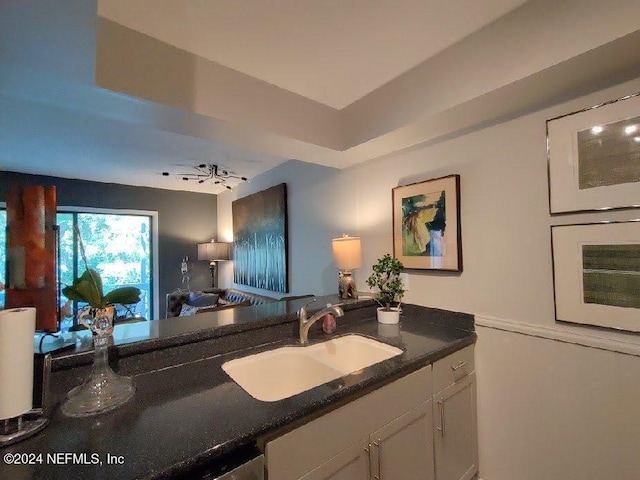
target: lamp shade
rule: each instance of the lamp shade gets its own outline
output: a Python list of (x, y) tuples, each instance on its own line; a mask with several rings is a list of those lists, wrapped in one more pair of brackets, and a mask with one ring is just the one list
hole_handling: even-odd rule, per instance
[(346, 235), (340, 238), (336, 238), (332, 240), (332, 246), (335, 266), (341, 270), (349, 270), (361, 267), (361, 243), (359, 237), (350, 237)]
[(229, 243), (221, 242), (210, 242), (198, 244), (198, 260), (216, 261), (221, 260), (229, 260)]

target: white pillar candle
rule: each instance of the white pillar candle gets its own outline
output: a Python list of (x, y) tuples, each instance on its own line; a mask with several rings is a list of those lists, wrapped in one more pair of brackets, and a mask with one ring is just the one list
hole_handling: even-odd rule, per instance
[(36, 308), (18, 308), (0, 311), (0, 419), (9, 419), (23, 414), (31, 410), (32, 406), (34, 371), (34, 341)]

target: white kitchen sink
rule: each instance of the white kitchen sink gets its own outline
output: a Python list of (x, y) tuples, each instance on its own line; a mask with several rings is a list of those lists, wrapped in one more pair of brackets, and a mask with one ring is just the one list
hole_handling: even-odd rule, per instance
[(402, 350), (375, 340), (357, 335), (347, 335), (313, 345), (282, 347), (226, 362), (222, 366), (223, 370), (246, 391), (256, 399), (264, 401), (277, 401), (305, 391), (374, 364), (401, 354)]

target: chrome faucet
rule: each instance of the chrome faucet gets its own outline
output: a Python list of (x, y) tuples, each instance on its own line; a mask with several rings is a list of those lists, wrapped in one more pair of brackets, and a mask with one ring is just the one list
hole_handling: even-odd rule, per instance
[(314, 299), (302, 307), (298, 310), (300, 343), (304, 345), (308, 343), (308, 335), (310, 327), (318, 320), (330, 313), (336, 317), (340, 317), (344, 315), (343, 310), (337, 305), (329, 305), (325, 308), (317, 312), (309, 318), (307, 318), (307, 307), (318, 299)]

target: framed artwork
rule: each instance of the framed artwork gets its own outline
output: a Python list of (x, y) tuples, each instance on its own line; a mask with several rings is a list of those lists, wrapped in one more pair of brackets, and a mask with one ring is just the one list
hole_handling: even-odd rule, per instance
[(393, 242), (394, 256), (402, 262), (405, 268), (414, 269), (440, 270), (462, 272), (462, 262), (460, 218), (460, 175), (452, 175), (394, 188), (392, 192), (393, 210)]
[(233, 235), (234, 283), (284, 293), (288, 292), (287, 243), (287, 206), (286, 183), (278, 185), (232, 202)]
[(585, 324), (637, 332), (640, 332), (640, 220), (623, 222), (607, 222), (551, 227), (554, 281), (555, 310), (557, 321)]
[(550, 214), (640, 207), (640, 93), (629, 96), (556, 118), (547, 121), (547, 142)]

